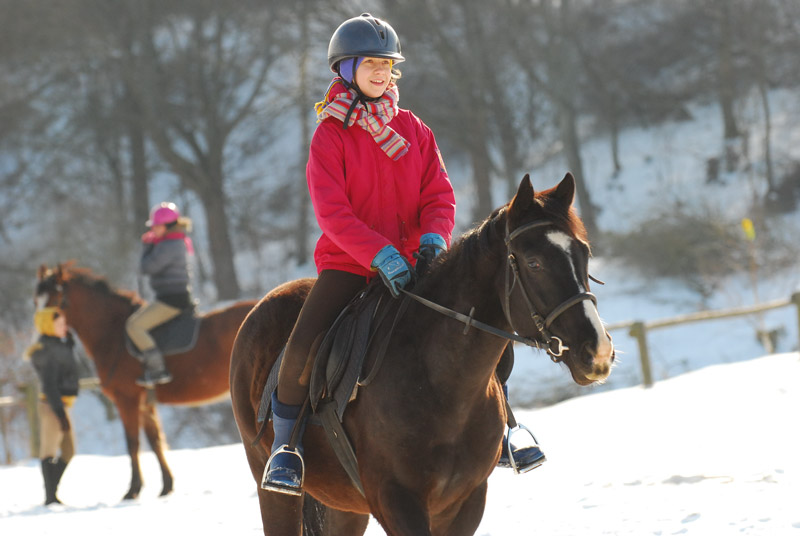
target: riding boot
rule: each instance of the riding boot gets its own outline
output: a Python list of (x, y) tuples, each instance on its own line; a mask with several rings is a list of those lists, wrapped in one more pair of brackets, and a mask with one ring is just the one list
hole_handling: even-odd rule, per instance
[[(502, 443), (501, 455), (497, 465), (501, 467), (514, 469), (515, 473), (525, 473), (540, 466), (546, 461), (546, 457), (538, 445), (535, 438), (531, 432), (523, 425), (518, 424), (515, 428), (506, 430)], [(505, 383), (502, 387), (506, 401), (508, 398), (508, 388)], [(526, 434), (517, 434), (522, 431)]]
[(290, 449), (289, 445), (292, 434), (302, 407), (298, 405), (287, 405), (279, 402), (275, 393), (272, 394), (272, 401), (274, 441), (272, 445), (271, 454), (264, 471), (261, 487), (263, 489), (285, 494), (298, 496), (302, 495), (302, 488), (304, 477), (304, 468), (302, 438), (306, 422), (299, 423), (300, 428), (296, 447)]
[(172, 375), (166, 370), (164, 357), (156, 347), (143, 352), (141, 360), (143, 365), (143, 375), (135, 381), (137, 384), (144, 387), (151, 388), (158, 384), (164, 384), (172, 381)]
[[(64, 461), (49, 457), (41, 460), (41, 465), (45, 489), (45, 505), (49, 505), (54, 503), (61, 504), (61, 501), (57, 498), (56, 494), (58, 482), (63, 471), (59, 463)], [(64, 467), (67, 465), (64, 463)]]

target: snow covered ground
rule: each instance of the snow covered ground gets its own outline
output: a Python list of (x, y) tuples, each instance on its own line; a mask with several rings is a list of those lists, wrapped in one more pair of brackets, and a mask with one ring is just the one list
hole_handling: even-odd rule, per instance
[[(800, 354), (793, 351), (730, 364), (711, 366), (657, 383), (653, 388), (632, 387), (591, 394), (540, 409), (516, 411), (520, 421), (534, 429), (549, 459), (543, 467), (523, 476), (499, 469), (491, 477), (485, 516), (476, 534), (484, 536), (535, 535), (739, 535), (800, 535), (800, 433), (796, 424), (800, 401)], [(149, 451), (141, 455), (146, 485), (138, 501), (120, 502), (129, 480), (129, 462), (126, 456), (78, 455), (64, 475), (59, 496), (66, 505), (46, 508), (40, 505), (43, 494), (38, 462), (31, 461), (0, 468), (0, 535), (58, 536), (65, 534), (136, 536), (146, 533), (162, 534), (166, 526), (195, 536), (261, 533), (255, 485), (247, 469), (242, 448), (238, 445), (172, 451), (167, 454), (177, 480), (173, 495), (159, 499), (160, 480), (155, 458)], [(373, 536), (384, 533), (374, 520), (366, 533)]]

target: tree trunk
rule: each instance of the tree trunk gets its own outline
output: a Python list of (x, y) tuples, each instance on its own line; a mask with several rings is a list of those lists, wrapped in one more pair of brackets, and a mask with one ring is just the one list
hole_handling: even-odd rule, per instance
[[(148, 194), (148, 175), (146, 163), (145, 135), (141, 124), (137, 121), (129, 119), (127, 123), (131, 163), (131, 177), (133, 230), (138, 238), (138, 233), (149, 215), (150, 204)], [(142, 113), (134, 98), (126, 95), (126, 105), (128, 109), (129, 118), (140, 117)]]
[(217, 300), (231, 300), (240, 298), (240, 289), (234, 265), (233, 251), (231, 245), (228, 220), (225, 208), (225, 197), (221, 187), (221, 181), (213, 180), (210, 188), (201, 194), (201, 199), (205, 212), (209, 242), (209, 251), (213, 266), (213, 279), (217, 292)]
[(740, 135), (734, 112), (735, 96), (735, 77), (732, 54), (733, 38), (731, 24), (730, 0), (717, 0), (716, 5), (718, 11), (719, 25), (718, 62), (717, 85), (724, 125), (724, 140), (730, 140)]
[(303, 265), (307, 263), (309, 258), (309, 239), (310, 197), (305, 176), (305, 162), (308, 156), (311, 135), (308, 117), (309, 102), (308, 93), (308, 32), (307, 0), (302, 0), (300, 29), (301, 33), (301, 56), (299, 64), (300, 74), (298, 97), (297, 102), (298, 112), (301, 128), (301, 147), (297, 178), (297, 199), (299, 200), (297, 212), (297, 223), (295, 231), (295, 257), (298, 265)]
[(573, 108), (561, 100), (559, 114), (560, 132), (569, 171), (573, 174), (576, 180), (576, 190), (581, 218), (591, 239), (597, 239), (599, 235), (599, 230), (597, 226), (595, 211), (586, 183), (580, 153), (580, 144), (577, 132), (575, 112)]
[(492, 201), (490, 176), (491, 164), (487, 145), (486, 118), (484, 110), (480, 109), (475, 112), (475, 120), (472, 125), (473, 131), (471, 138), (472, 149), (470, 155), (473, 181), (475, 192), (472, 220), (475, 222), (479, 222), (486, 218), (495, 208)]
[(550, 94), (554, 96), (557, 105), (560, 134), (569, 171), (573, 174), (576, 180), (576, 190), (580, 214), (590, 238), (597, 239), (599, 232), (596, 222), (595, 211), (584, 174), (580, 152), (580, 141), (577, 129), (577, 113), (575, 107), (575, 95), (576, 88), (573, 81), (578, 80), (574, 73), (576, 63), (568, 47), (569, 41), (564, 37), (569, 37), (569, 30), (571, 23), (570, 1), (562, 0), (558, 8), (558, 23), (554, 19), (549, 27), (559, 35), (553, 41), (549, 56), (548, 66), (552, 83)]

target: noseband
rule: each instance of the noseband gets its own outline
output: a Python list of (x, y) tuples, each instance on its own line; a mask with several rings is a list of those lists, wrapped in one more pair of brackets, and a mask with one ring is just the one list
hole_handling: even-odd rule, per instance
[[(510, 232), (507, 218), (506, 220), (505, 239), (509, 269), (505, 270), (505, 289), (504, 312), (508, 322), (514, 332), (521, 333), (514, 325), (510, 311), (510, 303), (511, 295), (519, 281), (519, 287), (528, 308), (530, 316), (540, 334), (545, 345), (545, 349), (553, 362), (560, 362), (564, 351), (570, 350), (568, 346), (564, 345), (562, 339), (552, 334), (549, 330), (552, 323), (563, 313), (572, 306), (585, 300), (590, 300), (596, 305), (597, 301), (595, 295), (589, 292), (579, 293), (565, 300), (557, 306), (545, 317), (539, 314), (522, 282), (520, 275), (519, 265), (510, 243), (521, 234), (532, 229), (553, 224), (551, 222), (540, 220), (523, 225)], [(513, 281), (511, 281), (509, 273), (513, 273)]]

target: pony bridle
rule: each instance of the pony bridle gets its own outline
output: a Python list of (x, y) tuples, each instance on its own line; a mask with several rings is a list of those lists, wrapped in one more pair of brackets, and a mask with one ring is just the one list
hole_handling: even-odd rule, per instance
[[(540, 334), (544, 347), (553, 362), (560, 362), (564, 351), (568, 351), (569, 347), (564, 344), (562, 339), (552, 334), (549, 329), (553, 322), (569, 308), (585, 300), (591, 300), (596, 306), (597, 302), (595, 295), (590, 292), (581, 292), (565, 300), (544, 317), (538, 313), (521, 279), (518, 262), (511, 246), (511, 242), (520, 235), (530, 230), (544, 226), (552, 225), (552, 222), (541, 220), (528, 223), (517, 228), (513, 231), (509, 230), (508, 218), (506, 218), (505, 227), (505, 242), (507, 249), (507, 257), (509, 268), (505, 272), (505, 287), (504, 312), (507, 320), (513, 331), (521, 335), (520, 331), (515, 327), (511, 316), (510, 305), (511, 295), (518, 282), (521, 293), (528, 308), (530, 316)], [(513, 283), (510, 279), (509, 273), (513, 273)]]

